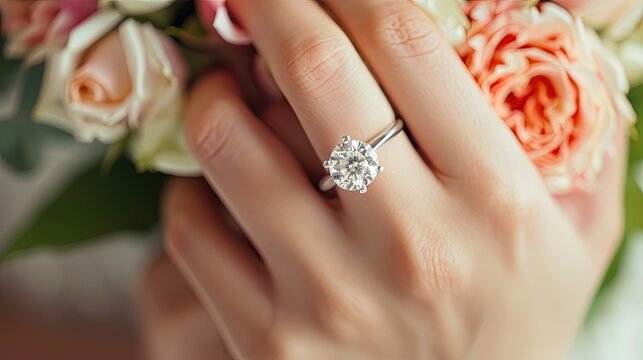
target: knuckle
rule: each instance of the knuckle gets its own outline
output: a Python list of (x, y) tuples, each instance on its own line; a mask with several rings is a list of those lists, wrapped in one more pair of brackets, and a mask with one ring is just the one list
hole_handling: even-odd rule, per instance
[(409, 263), (411, 267), (408, 278), (410, 287), (414, 290), (424, 294), (429, 294), (431, 298), (440, 294), (447, 294), (451, 293), (462, 286), (462, 282), (460, 269), (456, 265), (455, 257), (453, 252), (446, 239), (440, 236), (431, 236), (429, 237), (424, 237), (418, 242), (414, 252), (417, 254), (415, 259)]
[(420, 278), (422, 287), (433, 293), (450, 293), (459, 283), (456, 270), (454, 264), (453, 257), (445, 241), (442, 239), (424, 243), (419, 248), (420, 260), (420, 264), (423, 271), (421, 271), (422, 277)]
[[(336, 291), (327, 292), (318, 298), (315, 304), (316, 315), (321, 325), (325, 328), (327, 332), (339, 339), (350, 339), (367, 333), (373, 329), (380, 329), (387, 324), (385, 320), (386, 314), (385, 307), (380, 303), (375, 294), (359, 285), (350, 284), (341, 287), (342, 291)], [(350, 289), (348, 292), (344, 289)]]
[(470, 204), (491, 220), (493, 224), (505, 229), (511, 229), (524, 223), (523, 221), (544, 198), (543, 188), (538, 178), (529, 173), (503, 170), (498, 164), (488, 160), (484, 160), (472, 167), (471, 174), (484, 174), (484, 176), (473, 176), (467, 179), (467, 188), (465, 192), (468, 197), (465, 201)]
[[(395, 260), (395, 267), (400, 284), (408, 291), (426, 299), (427, 295), (432, 298), (439, 294), (448, 294), (461, 288), (464, 284), (465, 260), (452, 244), (454, 239), (462, 237), (458, 229), (442, 226), (435, 219), (427, 220), (424, 214), (415, 218), (407, 218), (398, 222), (392, 231), (392, 235), (395, 240), (391, 255)], [(445, 211), (442, 216), (450, 217), (449, 211)]]
[(498, 225), (500, 229), (506, 229), (512, 232), (517, 228), (524, 225), (536, 203), (535, 195), (532, 195), (528, 189), (515, 189), (515, 186), (503, 186), (504, 190), (495, 192), (488, 198), (487, 209), (487, 216), (491, 218), (493, 224)]
[(398, 58), (426, 58), (439, 51), (442, 47), (444, 42), (438, 29), (417, 7), (408, 2), (388, 1), (380, 5), (375, 6), (373, 18), (376, 39), (376, 43), (382, 43), (386, 48), (387, 52)]
[(539, 223), (544, 224), (542, 205), (544, 197), (539, 194), (530, 187), (517, 187), (511, 183), (498, 181), (495, 186), (496, 190), (488, 192), (481, 202), (483, 207), (481, 221), (486, 225), (486, 229), (491, 232), (494, 239), (499, 242), (506, 255), (507, 264), (515, 269), (519, 269), (524, 258), (525, 241), (529, 227)]
[(304, 348), (303, 343), (304, 339), (302, 339), (299, 333), (293, 329), (288, 329), (281, 327), (272, 328), (262, 345), (255, 347), (255, 353), (252, 358), (271, 360), (288, 360), (301, 359), (303, 355), (300, 353), (302, 348)]
[(229, 101), (221, 99), (213, 102), (199, 117), (196, 122), (188, 123), (187, 130), (187, 140), (193, 152), (204, 161), (209, 162), (228, 162), (234, 155), (235, 146), (231, 146), (231, 138), (233, 135), (236, 124)]
[(297, 92), (305, 96), (323, 96), (339, 91), (352, 77), (354, 64), (352, 60), (351, 47), (350, 43), (346, 40), (333, 34), (318, 33), (313, 35), (308, 35), (290, 43), (285, 51), (285, 72), (288, 79), (292, 84)]

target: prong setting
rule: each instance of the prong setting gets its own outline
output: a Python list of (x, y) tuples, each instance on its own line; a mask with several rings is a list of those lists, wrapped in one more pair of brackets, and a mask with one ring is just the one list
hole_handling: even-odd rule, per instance
[(367, 187), (383, 169), (378, 162), (377, 155), (371, 144), (358, 140), (353, 140), (348, 136), (343, 136), (340, 143), (335, 147), (327, 160), (323, 162), (324, 168), (328, 169), (331, 180), (341, 189), (363, 193), (367, 192)]
[(365, 193), (368, 187), (374, 180), (378, 174), (383, 173), (384, 167), (379, 164), (376, 152), (389, 140), (397, 134), (403, 131), (404, 123), (402, 119), (396, 119), (393, 125), (373, 138), (368, 142), (352, 139), (348, 135), (342, 136), (340, 142), (332, 151), (328, 159), (323, 162), (323, 167), (327, 169), (329, 175), (320, 180), (319, 185), (319, 189), (324, 192), (329, 190), (336, 186), (344, 190)]

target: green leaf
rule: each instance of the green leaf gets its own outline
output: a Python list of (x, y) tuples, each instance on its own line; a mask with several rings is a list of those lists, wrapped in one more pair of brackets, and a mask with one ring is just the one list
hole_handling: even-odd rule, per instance
[(181, 0), (179, 1), (175, 1), (167, 6), (154, 12), (142, 15), (130, 16), (140, 22), (148, 22), (154, 25), (155, 27), (163, 29), (171, 25), (175, 21), (177, 14), (183, 6), (189, 5), (189, 2), (185, 0)]
[(643, 229), (643, 194), (635, 182), (632, 172), (643, 160), (643, 84), (631, 90), (628, 96), (633, 105), (639, 119), (634, 130), (638, 138), (633, 138), (630, 143), (628, 164), (629, 168), (626, 186), (626, 233), (631, 233), (635, 231)]
[[(0, 98), (3, 103), (3, 112), (0, 116), (0, 161), (9, 165), (14, 169), (20, 171), (27, 171), (33, 168), (41, 157), (42, 143), (45, 139), (53, 137), (71, 139), (71, 137), (60, 130), (44, 125), (36, 123), (32, 120), (32, 110), (37, 100), (42, 78), (44, 67), (41, 65), (28, 68), (23, 67), (22, 62), (18, 60), (9, 60), (3, 57), (0, 50)], [(4, 47), (4, 42), (0, 38), (0, 49)]]
[[(41, 140), (40, 125), (35, 124), (31, 119), (31, 111), (36, 101), (37, 95), (37, 90), (40, 86), (40, 80), (42, 76), (42, 66), (36, 67), (28, 70), (21, 67), (19, 63), (2, 60), (4, 78), (5, 72), (12, 71), (11, 75), (6, 74), (7, 78), (12, 77), (13, 81), (8, 81), (2, 84), (7, 87), (2, 91), (3, 98), (13, 97), (15, 101), (19, 101), (17, 112), (8, 114), (9, 118), (0, 119), (0, 158), (17, 170), (24, 171), (31, 169), (39, 159)], [(14, 96), (9, 94), (13, 91), (18, 91)]]
[(166, 176), (159, 174), (137, 173), (132, 163), (122, 158), (113, 164), (111, 171), (107, 174), (102, 173), (99, 164), (87, 170), (69, 184), (66, 189), (43, 208), (34, 221), (21, 231), (17, 235), (7, 248), (0, 251), (0, 261), (22, 252), (40, 247), (59, 248), (88, 241), (107, 234), (122, 231), (143, 231), (148, 229), (158, 221), (160, 195)]
[[(17, 60), (12, 60), (6, 59), (0, 52), (0, 90), (0, 95), (4, 98), (5, 95), (11, 88), (15, 82), (20, 72), (21, 65), (21, 61)], [(4, 49), (4, 41), (0, 38), (0, 46)]]

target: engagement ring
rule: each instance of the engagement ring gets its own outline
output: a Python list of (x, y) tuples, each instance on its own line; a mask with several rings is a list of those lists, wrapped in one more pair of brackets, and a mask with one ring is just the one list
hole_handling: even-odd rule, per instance
[(367, 187), (375, 178), (378, 174), (383, 172), (384, 168), (379, 164), (376, 152), (390, 139), (398, 133), (402, 131), (404, 124), (402, 120), (397, 119), (394, 124), (369, 142), (352, 139), (348, 136), (343, 136), (340, 143), (333, 149), (328, 160), (324, 161), (323, 166), (328, 170), (330, 175), (323, 178), (319, 183), (319, 187), (321, 191), (327, 191), (336, 186), (342, 189), (350, 191), (358, 191), (363, 194), (367, 191)]

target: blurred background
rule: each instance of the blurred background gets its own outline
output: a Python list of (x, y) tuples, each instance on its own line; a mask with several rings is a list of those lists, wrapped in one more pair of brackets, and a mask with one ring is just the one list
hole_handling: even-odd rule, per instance
[[(151, 256), (159, 252), (160, 232), (153, 228), (147, 233), (117, 233), (88, 244), (62, 251), (36, 250), (0, 263), (0, 358), (8, 360), (47, 359), (139, 359), (136, 307), (136, 292), (142, 271)], [(6, 246), (17, 230), (29, 223), (46, 202), (68, 182), (78, 171), (99, 159), (100, 151), (70, 142), (51, 141), (43, 144), (42, 158), (38, 166), (27, 173), (15, 171), (3, 160), (0, 170), (0, 247)], [(87, 204), (77, 202), (78, 212)]]
[[(33, 123), (30, 114), (42, 72), (41, 66), (25, 70), (18, 62), (0, 59), (0, 249), (11, 249), (11, 255), (0, 255), (0, 360), (140, 359), (141, 355), (137, 309), (137, 295), (143, 271), (151, 260), (161, 252), (161, 233), (158, 223), (158, 202), (165, 177), (153, 174), (142, 175), (126, 160), (111, 156), (111, 150), (104, 146), (80, 144), (59, 131)], [(640, 121), (632, 135), (626, 198), (627, 216), (626, 234), (569, 357), (580, 360), (643, 360), (643, 200), (643, 142), (637, 140), (643, 128)], [(638, 99), (638, 115), (643, 114), (643, 87), (631, 90), (630, 97)]]

